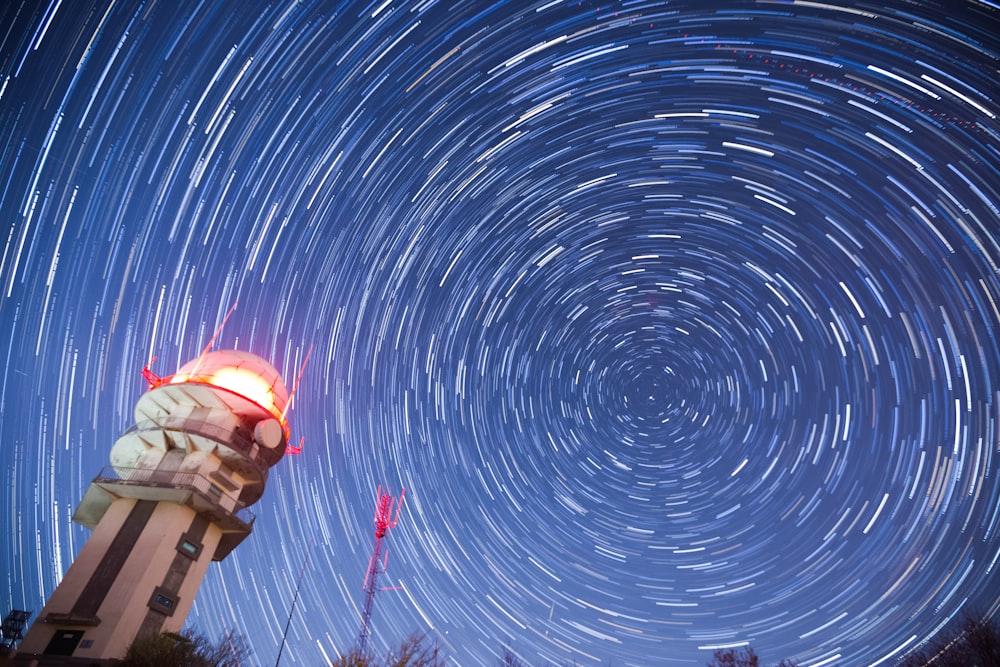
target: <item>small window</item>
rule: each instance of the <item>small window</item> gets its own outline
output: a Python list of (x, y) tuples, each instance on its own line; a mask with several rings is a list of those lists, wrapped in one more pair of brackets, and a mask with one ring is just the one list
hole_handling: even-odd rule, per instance
[(196, 561), (201, 553), (203, 546), (201, 542), (189, 536), (187, 532), (180, 537), (176, 547), (177, 551), (184, 556)]
[(147, 604), (149, 608), (171, 617), (175, 612), (179, 599), (175, 594), (161, 586), (156, 588), (153, 593)]

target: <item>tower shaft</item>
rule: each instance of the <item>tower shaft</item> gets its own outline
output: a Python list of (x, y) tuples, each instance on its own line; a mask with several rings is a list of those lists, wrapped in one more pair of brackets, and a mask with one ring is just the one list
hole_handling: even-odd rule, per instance
[(20, 654), (88, 657), (123, 656), (134, 637), (141, 635), (180, 631), (202, 580), (222, 537), (222, 529), (191, 508), (167, 501), (127, 498), (118, 498), (111, 503), (104, 516), (72, 565), (62, 584), (48, 601), (20, 647)]

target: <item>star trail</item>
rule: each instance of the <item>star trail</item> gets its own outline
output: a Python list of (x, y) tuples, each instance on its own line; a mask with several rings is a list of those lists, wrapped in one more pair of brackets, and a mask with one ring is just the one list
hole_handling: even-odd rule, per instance
[(281, 665), (322, 665), (349, 649), (359, 633), (376, 486), (408, 491), (381, 590), (375, 600), (369, 646), (382, 652), (416, 630), (438, 643), (452, 665), (494, 665), (506, 646), (528, 664), (702, 666), (716, 647), (751, 645), (768, 663), (791, 657), (803, 665), (890, 665), (966, 612), (994, 614), (1000, 607), (1000, 9), (996, 2), (457, 1), (15, 2), (0, 10), (0, 433), (4, 480), (3, 598), (7, 607), (39, 611), (90, 532), (69, 519), (144, 391), (143, 366), (167, 376), (200, 352), (235, 302), (215, 347), (248, 350), (273, 362), (290, 385), (313, 347), (289, 416), (294, 444), (304, 435), (304, 449), (272, 469), (252, 536), (207, 576), (187, 622), (210, 637), (232, 628), (248, 637), (255, 665), (274, 662), (304, 562), (304, 577)]

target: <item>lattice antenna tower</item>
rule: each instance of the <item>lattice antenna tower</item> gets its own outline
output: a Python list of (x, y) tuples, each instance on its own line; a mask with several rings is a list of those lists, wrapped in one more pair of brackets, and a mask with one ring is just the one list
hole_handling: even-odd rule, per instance
[(374, 599), (377, 589), (377, 580), (379, 573), (385, 571), (388, 555), (387, 547), (383, 556), (382, 541), (388, 534), (389, 530), (397, 525), (405, 491), (404, 487), (398, 499), (387, 493), (383, 493), (380, 485), (377, 490), (376, 507), (374, 517), (375, 529), (374, 533), (375, 539), (373, 551), (366, 574), (363, 586), (365, 593), (365, 599), (362, 618), (362, 626), (357, 642), (359, 654), (365, 654)]

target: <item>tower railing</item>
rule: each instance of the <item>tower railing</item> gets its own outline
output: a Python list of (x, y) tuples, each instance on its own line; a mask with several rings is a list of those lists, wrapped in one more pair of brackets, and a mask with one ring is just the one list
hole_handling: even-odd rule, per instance
[(208, 478), (196, 472), (139, 468), (116, 468), (109, 466), (103, 468), (93, 480), (93, 484), (109, 483), (116, 484), (191, 490), (241, 521), (251, 528), (255, 520), (255, 515), (240, 502), (224, 493)]
[(158, 420), (142, 420), (133, 425), (124, 435), (134, 434), (139, 436), (148, 433), (158, 440), (163, 432), (169, 434), (176, 433), (183, 437), (194, 435), (216, 442), (248, 456), (262, 471), (266, 471), (277, 459), (272, 457), (272, 461), (266, 458), (269, 453), (260, 449), (253, 440), (252, 425), (243, 424), (235, 430), (228, 426), (221, 426), (209, 419), (187, 416), (168, 416)]

